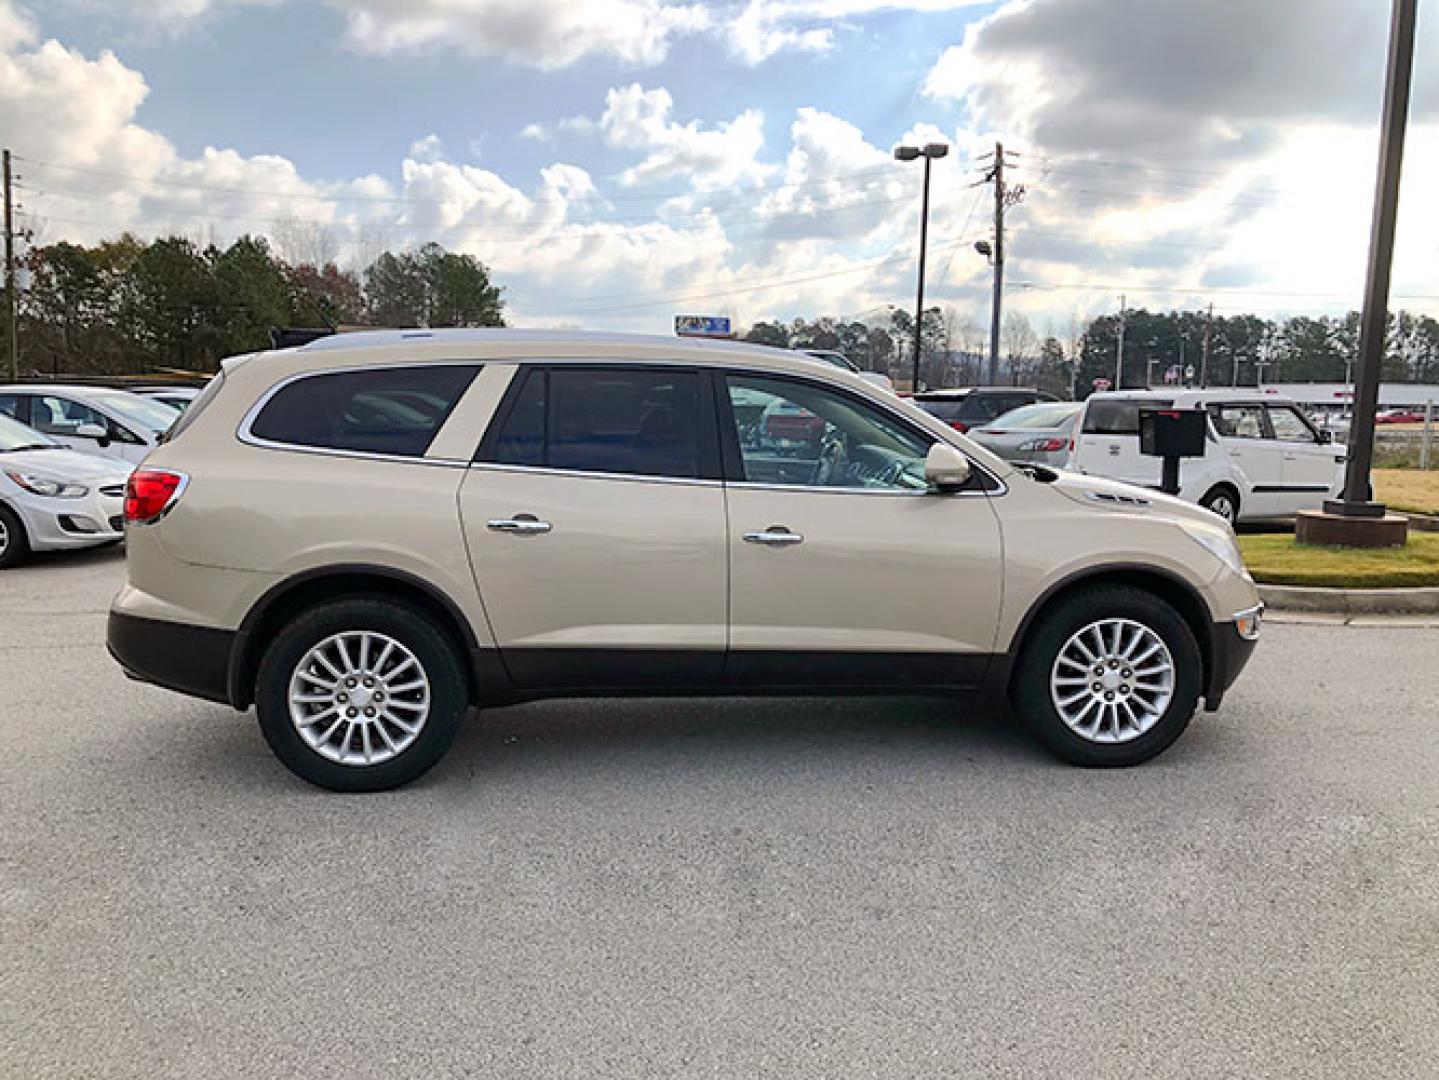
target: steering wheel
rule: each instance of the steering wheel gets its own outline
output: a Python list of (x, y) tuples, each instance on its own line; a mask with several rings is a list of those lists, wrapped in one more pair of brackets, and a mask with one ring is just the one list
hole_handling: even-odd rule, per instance
[(909, 486), (902, 483), (908, 464), (902, 460), (895, 460), (883, 470), (876, 480), (877, 486), (892, 487), (904, 487)]
[(819, 461), (815, 476), (815, 486), (828, 486), (840, 471), (845, 463), (846, 453), (842, 436), (827, 435), (821, 442)]

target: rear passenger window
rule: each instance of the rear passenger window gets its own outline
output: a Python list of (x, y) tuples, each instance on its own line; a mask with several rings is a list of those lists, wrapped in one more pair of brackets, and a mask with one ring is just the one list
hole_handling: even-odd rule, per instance
[(411, 457), (423, 457), (441, 427), (478, 372), (480, 365), (432, 364), (423, 366), (380, 368), (305, 376), (279, 389), (250, 424), (249, 433), (259, 439), (300, 446)]
[(1086, 409), (1083, 432), (1094, 434), (1139, 436), (1139, 414), (1141, 408), (1168, 408), (1174, 403), (1169, 400), (1138, 401), (1134, 400), (1092, 400)]
[(576, 471), (691, 478), (700, 476), (699, 376), (693, 371), (584, 369), (529, 372), (494, 442), (493, 459), (498, 463), (542, 466)]

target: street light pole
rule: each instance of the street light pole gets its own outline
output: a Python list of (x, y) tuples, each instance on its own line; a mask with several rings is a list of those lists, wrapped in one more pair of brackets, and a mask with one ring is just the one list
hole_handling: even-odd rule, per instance
[(928, 143), (923, 148), (903, 145), (895, 148), (894, 155), (897, 160), (908, 161), (923, 157), (924, 166), (914, 333), (914, 349), (912, 375), (912, 392), (918, 393), (920, 386), (920, 375), (923, 308), (929, 208), (930, 176), (932, 161), (945, 156), (950, 148), (945, 143)]

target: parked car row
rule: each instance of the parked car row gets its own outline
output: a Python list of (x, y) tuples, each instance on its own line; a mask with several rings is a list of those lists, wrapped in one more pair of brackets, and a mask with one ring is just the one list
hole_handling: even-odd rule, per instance
[(1243, 389), (1103, 392), (1092, 395), (1084, 402), (1058, 402), (1039, 392), (996, 387), (917, 394), (914, 403), (1010, 461), (1035, 463), (1119, 480), (1153, 489), (1160, 484), (1161, 460), (1140, 452), (1140, 411), (1146, 408), (1198, 409), (1206, 412), (1206, 452), (1202, 457), (1183, 459), (1180, 470), (1180, 497), (1211, 510), (1231, 522), (1289, 518), (1301, 510), (1318, 509), (1325, 499), (1335, 497), (1342, 488), (1346, 455), (1331, 431), (1321, 428), (1292, 401)]
[(80, 548), (121, 542), (126, 484), (134, 468), (157, 444), (198, 390), (167, 388), (141, 392), (102, 387), (48, 384), (0, 385), (0, 570), (18, 564), (34, 551)]

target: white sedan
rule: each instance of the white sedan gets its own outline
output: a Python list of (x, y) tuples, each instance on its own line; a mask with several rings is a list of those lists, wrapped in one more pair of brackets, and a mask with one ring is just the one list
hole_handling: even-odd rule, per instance
[(125, 484), (133, 467), (125, 462), (75, 452), (10, 417), (0, 413), (0, 570), (18, 564), (30, 551), (81, 548), (122, 540)]

